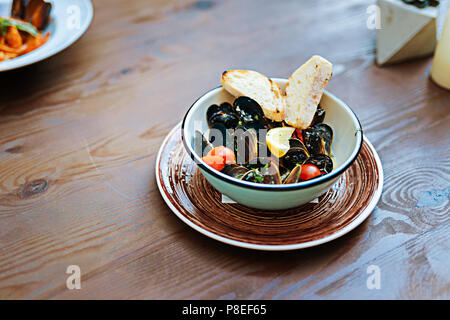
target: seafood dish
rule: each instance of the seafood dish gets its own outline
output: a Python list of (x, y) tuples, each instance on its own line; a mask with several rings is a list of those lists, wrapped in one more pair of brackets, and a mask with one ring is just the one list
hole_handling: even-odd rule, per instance
[(10, 60), (26, 54), (35, 50), (46, 43), (50, 36), (50, 32), (43, 34), (44, 29), (47, 27), (51, 19), (50, 13), (52, 8), (52, 4), (42, 0), (13, 0), (11, 8), (11, 17), (0, 17), (0, 61)]
[(331, 77), (332, 71), (332, 64), (320, 56), (314, 56), (292, 74), (286, 86), (286, 94), (282, 93), (277, 84), (262, 74), (248, 70), (230, 70), (222, 73), (222, 87), (236, 98), (231, 102), (225, 101), (209, 106), (205, 115), (209, 130), (205, 132), (196, 131), (194, 137), (194, 149), (204, 163), (212, 168), (237, 179), (254, 183), (273, 184), (292, 184), (312, 179), (332, 172), (334, 167), (332, 150), (333, 130), (326, 122), (326, 110), (319, 105), (324, 89)]

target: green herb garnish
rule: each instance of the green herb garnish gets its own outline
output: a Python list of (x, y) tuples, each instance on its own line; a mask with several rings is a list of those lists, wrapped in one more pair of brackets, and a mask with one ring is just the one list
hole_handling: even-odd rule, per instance
[(254, 175), (255, 182), (260, 183), (262, 183), (264, 179), (264, 178), (261, 174), (258, 169), (255, 169), (255, 177)]
[(38, 30), (31, 24), (30, 23), (15, 19), (12, 18), (0, 17), (0, 28), (2, 32), (2, 35), (5, 35), (7, 31), (7, 27), (12, 26), (16, 27), (19, 30), (26, 32), (30, 34), (34, 37), (38, 36)]

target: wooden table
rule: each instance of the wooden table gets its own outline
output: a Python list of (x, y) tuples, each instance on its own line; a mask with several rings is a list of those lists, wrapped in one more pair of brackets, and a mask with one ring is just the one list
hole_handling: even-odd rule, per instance
[[(94, 22), (81, 40), (57, 56), (32, 66), (0, 75), (0, 298), (53, 299), (94, 298), (173, 299), (299, 299), (307, 298), (421, 299), (450, 297), (450, 228), (449, 208), (450, 178), (450, 94), (429, 81), (430, 57), (379, 69), (374, 63), (375, 31), (366, 27), (368, 1), (234, 1), (96, 0)], [(234, 68), (254, 69), (273, 77), (286, 77), (313, 54), (322, 55), (334, 63), (335, 72), (328, 89), (346, 101), (359, 116), (366, 134), (378, 151), (384, 165), (385, 183), (382, 198), (370, 217), (358, 228), (336, 241), (310, 249), (275, 253), (259, 252), (225, 245), (199, 234), (176, 218), (160, 196), (155, 179), (155, 158), (161, 142), (195, 99), (207, 90), (218, 85), (222, 70)], [(68, 265), (78, 265), (81, 270), (81, 290), (67, 290)], [(372, 264), (380, 269), (381, 289), (367, 289)]]

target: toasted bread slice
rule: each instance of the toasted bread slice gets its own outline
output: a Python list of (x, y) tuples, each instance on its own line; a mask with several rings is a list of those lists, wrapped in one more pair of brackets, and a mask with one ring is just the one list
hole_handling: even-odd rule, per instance
[(285, 122), (294, 127), (302, 129), (306, 129), (311, 124), (318, 105), (321, 99), (324, 90), (332, 75), (332, 64), (322, 57), (315, 55), (292, 74), (286, 86), (286, 99)]
[(262, 108), (266, 117), (275, 121), (281, 121), (284, 119), (285, 107), (285, 101), (280, 88), (277, 84), (265, 76), (255, 71), (247, 70), (230, 70), (224, 72), (222, 75), (221, 83), (224, 89), (234, 96), (246, 96), (256, 101)]

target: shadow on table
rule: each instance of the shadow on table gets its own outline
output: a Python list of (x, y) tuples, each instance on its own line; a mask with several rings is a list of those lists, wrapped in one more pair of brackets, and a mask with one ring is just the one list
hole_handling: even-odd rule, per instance
[(67, 75), (73, 73), (73, 69), (77, 67), (78, 63), (77, 59), (81, 59), (82, 55), (77, 54), (78, 50), (76, 44), (73, 47), (45, 60), (17, 69), (8, 71), (0, 72), (0, 115), (6, 111), (8, 113), (21, 114), (47, 106), (44, 99), (41, 97), (48, 96), (53, 92), (61, 90), (66, 86), (71, 85)]

